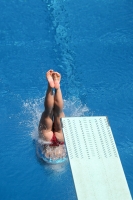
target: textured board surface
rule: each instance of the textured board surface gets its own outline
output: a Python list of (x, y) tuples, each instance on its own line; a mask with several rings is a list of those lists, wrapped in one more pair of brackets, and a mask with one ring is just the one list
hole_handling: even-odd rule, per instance
[(132, 200), (127, 183), (121, 163), (115, 143), (113, 136), (107, 117), (102, 116), (100, 117), (67, 117), (61, 119), (63, 131), (71, 168), (75, 186), (78, 199), (81, 200)]

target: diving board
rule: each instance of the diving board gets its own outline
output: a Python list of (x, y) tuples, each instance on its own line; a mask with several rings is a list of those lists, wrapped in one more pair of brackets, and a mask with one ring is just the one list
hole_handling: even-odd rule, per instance
[(72, 173), (76, 191), (78, 200), (132, 200), (130, 193), (124, 173), (118, 153), (110, 126), (107, 117), (103, 116), (98, 117), (66, 117), (61, 119), (63, 132), (67, 149), (69, 159)]

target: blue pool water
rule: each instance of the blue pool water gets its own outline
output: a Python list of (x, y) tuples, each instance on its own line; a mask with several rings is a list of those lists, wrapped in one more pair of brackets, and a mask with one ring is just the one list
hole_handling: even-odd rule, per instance
[(28, 0), (17, 0), (7, 1), (1, 0), (0, 5), (0, 106), (0, 200), (27, 200), (31, 199), (36, 200), (52, 199), (65, 200), (77, 200), (71, 172), (69, 162), (62, 165), (48, 165), (39, 160), (36, 154), (35, 140), (37, 136), (37, 127), (40, 116), (43, 109), (43, 100), (46, 90), (45, 72), (51, 68), (58, 71), (62, 74), (62, 81), (61, 86), (63, 94), (65, 106), (64, 110), (67, 116), (88, 116), (107, 115), (109, 119), (122, 163), (131, 193), (133, 195), (133, 115), (133, 70), (132, 66), (133, 60), (133, 1), (120, 0), (116, 1), (112, 0), (107, 1), (91, 0), (74, 1), (66, 0)]

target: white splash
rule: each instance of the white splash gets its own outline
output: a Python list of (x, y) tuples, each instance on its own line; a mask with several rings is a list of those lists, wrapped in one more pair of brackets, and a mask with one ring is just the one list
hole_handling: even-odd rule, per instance
[(23, 103), (23, 105), (25, 109), (25, 115), (26, 113), (29, 117), (29, 118), (26, 124), (27, 124), (28, 127), (31, 128), (31, 136), (33, 140), (38, 140), (38, 126), (41, 115), (43, 111), (44, 110), (43, 105), (44, 98), (38, 98), (40, 99), (35, 99), (25, 100), (27, 101)]
[[(29, 116), (29, 118), (26, 124), (31, 130), (31, 136), (33, 140), (38, 140), (38, 126), (41, 115), (44, 110), (43, 106), (44, 104), (44, 96), (43, 98), (35, 99), (25, 100), (27, 101), (23, 103), (23, 105), (25, 109), (25, 114)], [(82, 104), (81, 100), (75, 97), (72, 97), (74, 98), (68, 100), (64, 100), (64, 110), (65, 116), (70, 117), (72, 117), (77, 116), (77, 117), (90, 115), (89, 109), (86, 105), (82, 105)], [(42, 142), (41, 140), (40, 143)]]
[(89, 109), (86, 105), (82, 105), (82, 103), (80, 99), (73, 97), (73, 98), (68, 100), (64, 100), (64, 112), (66, 117), (78, 117), (85, 116), (91, 114), (89, 113)]

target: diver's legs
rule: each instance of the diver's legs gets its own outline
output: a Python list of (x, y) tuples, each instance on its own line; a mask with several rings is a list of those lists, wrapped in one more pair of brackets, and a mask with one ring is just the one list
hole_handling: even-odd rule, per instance
[(53, 108), (54, 114), (54, 131), (56, 138), (60, 141), (64, 141), (63, 132), (62, 134), (62, 129), (61, 125), (60, 118), (65, 116), (63, 112), (63, 104), (62, 93), (60, 87), (60, 81), (61, 77), (59, 73), (55, 72), (54, 71), (53, 76), (54, 84), (56, 81), (56, 86), (54, 100), (54, 110)]
[(48, 82), (48, 86), (45, 99), (44, 104), (45, 110), (42, 114), (39, 125), (40, 136), (44, 138), (45, 140), (50, 141), (53, 135), (52, 129), (53, 125), (53, 116), (54, 100), (54, 96), (52, 87), (54, 86), (54, 82), (51, 80), (53, 80), (52, 76), (53, 70), (49, 70), (46, 74), (46, 75)]

